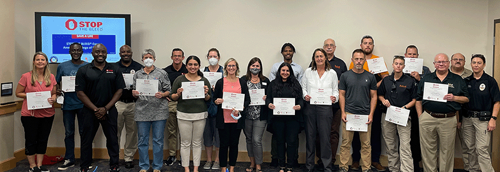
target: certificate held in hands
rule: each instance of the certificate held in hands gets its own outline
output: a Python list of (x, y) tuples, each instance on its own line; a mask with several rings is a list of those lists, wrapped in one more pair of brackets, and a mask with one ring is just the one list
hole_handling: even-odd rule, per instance
[(404, 73), (410, 73), (414, 71), (419, 72), (417, 73), (422, 74), (423, 66), (423, 59), (413, 58), (405, 58), (405, 68), (403, 70)]
[(295, 111), (293, 108), (295, 105), (295, 99), (293, 98), (273, 98), (273, 103), (275, 107), (274, 111), (273, 109), (273, 114), (276, 115), (295, 115)]
[(155, 95), (158, 91), (158, 80), (139, 79), (136, 79), (136, 89), (139, 93), (139, 95), (146, 96), (155, 96)]
[(250, 106), (265, 105), (265, 100), (263, 98), (265, 95), (265, 90), (263, 89), (250, 89), (249, 92), (251, 100)]
[(388, 71), (383, 57), (378, 57), (380, 58), (368, 59), (367, 58), (367, 62), (366, 60), (369, 70), (374, 74), (383, 73), (381, 72), (386, 72)]
[(204, 90), (204, 82), (202, 81), (196, 81), (194, 82), (182, 82), (182, 86), (183, 90), (182, 95), (182, 99), (200, 99), (205, 97)]
[(49, 98), (51, 98), (51, 92), (49, 91), (44, 91), (42, 92), (36, 92), (26, 93), (27, 101), (27, 106), (28, 110), (44, 109), (48, 108), (52, 108), (52, 106), (48, 101)]
[(133, 84), (133, 78), (134, 74), (122, 74), (123, 76), (126, 87), (125, 89), (131, 89), (131, 87)]
[(392, 123), (403, 126), (406, 126), (410, 112), (410, 110), (405, 109), (394, 106), (390, 106), (387, 110), (385, 120)]
[(448, 84), (442, 84), (426, 82), (425, 81), (424, 86), (423, 99), (425, 100), (443, 102), (448, 102), (444, 98), (445, 95), (448, 94)]
[(75, 84), (76, 76), (62, 76), (61, 81), (61, 88), (63, 92), (75, 92)]
[(332, 103), (330, 96), (332, 96), (332, 90), (330, 89), (314, 89), (311, 93), (311, 95), (310, 104), (319, 105), (331, 105)]
[(368, 121), (368, 115), (349, 114), (347, 114), (346, 119), (347, 120), (346, 125), (346, 130), (351, 131), (367, 132), (368, 130), (368, 124), (366, 124)]
[(223, 98), (222, 109), (234, 109), (239, 111), (243, 111), (243, 107), (245, 96), (244, 94), (232, 93), (228, 92), (224, 92), (223, 94)]

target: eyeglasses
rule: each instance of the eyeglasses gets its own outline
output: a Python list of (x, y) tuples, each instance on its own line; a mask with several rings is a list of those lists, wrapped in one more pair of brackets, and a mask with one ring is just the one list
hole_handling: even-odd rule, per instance
[(433, 62), (433, 64), (446, 64), (450, 62), (448, 61), (437, 61)]
[(453, 58), (452, 60), (455, 61), (464, 62), (466, 60), (464, 59)]
[(236, 68), (236, 65), (227, 65), (227, 68)]
[(335, 45), (333, 44), (324, 44), (324, 47), (335, 47)]

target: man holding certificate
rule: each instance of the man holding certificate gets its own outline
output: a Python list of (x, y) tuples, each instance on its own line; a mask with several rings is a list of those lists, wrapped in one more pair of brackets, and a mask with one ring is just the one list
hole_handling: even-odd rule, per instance
[[(434, 64), (436, 71), (421, 79), (418, 86), (416, 107), (419, 118), (420, 130), (421, 148), (424, 171), (437, 171), (437, 167), (442, 171), (452, 172), (454, 165), (455, 140), (457, 121), (455, 117), (456, 112), (462, 109), (460, 104), (469, 102), (467, 87), (463, 79), (458, 75), (454, 74), (449, 71), (449, 59), (446, 54), (440, 53), (434, 59)], [(436, 152), (439, 148), (439, 167), (437, 164), (438, 161)], [(425, 84), (429, 87), (424, 87)]]
[(336, 72), (331, 67), (327, 60), (325, 50), (318, 48), (313, 52), (312, 59), (312, 67), (309, 68), (304, 72), (304, 76), (301, 81), (302, 90), (306, 103), (305, 112), (306, 150), (306, 168), (310, 171), (314, 170), (316, 144), (315, 143), (317, 135), (319, 137), (320, 145), (320, 151), (324, 152), (320, 157), (325, 171), (332, 171), (332, 159), (330, 139), (330, 133), (333, 117), (332, 105), (338, 101), (338, 81)]
[[(373, 74), (370, 73), (363, 69), (363, 66), (366, 60), (364, 52), (360, 49), (353, 50), (351, 61), (355, 64), (353, 69), (346, 72), (341, 76), (339, 86), (339, 99), (343, 122), (342, 125), (342, 143), (340, 149), (340, 163), (339, 167), (341, 172), (348, 172), (348, 163), (351, 158), (350, 153), (351, 149), (351, 145), (355, 131), (351, 131), (346, 128), (349, 122), (353, 122), (359, 125), (366, 125), (361, 128), (367, 128), (366, 132), (359, 132), (359, 136), (361, 143), (361, 160), (363, 161), (362, 172), (371, 171), (371, 146), (370, 142), (371, 138), (371, 125), (377, 101), (376, 86), (376, 80)], [(355, 116), (351, 120), (347, 120), (348, 116)], [(360, 116), (366, 116), (363, 118)]]
[[(383, 137), (387, 146), (387, 150), (389, 170), (395, 172), (401, 171), (410, 172), (414, 170), (413, 161), (410, 143), (411, 137), (411, 123), (409, 117), (409, 109), (415, 105), (416, 99), (416, 83), (414, 79), (408, 75), (406, 75), (402, 72), (405, 66), (405, 58), (402, 56), (397, 56), (393, 59), (393, 63), (392, 65), (394, 70), (393, 74), (383, 79), (382, 83), (378, 89), (378, 97), (384, 106), (388, 108), (387, 113), (382, 113), (382, 131)], [(401, 125), (397, 122), (405, 123), (406, 126)], [(412, 119), (417, 121), (417, 118)], [(419, 168), (418, 166), (414, 168)]]

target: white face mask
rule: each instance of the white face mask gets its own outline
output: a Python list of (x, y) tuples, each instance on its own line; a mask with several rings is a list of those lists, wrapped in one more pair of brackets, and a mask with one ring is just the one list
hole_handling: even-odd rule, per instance
[(154, 60), (149, 58), (144, 60), (143, 61), (146, 67), (150, 67), (153, 66)]
[(216, 58), (211, 58), (207, 61), (209, 61), (210, 66), (213, 66), (218, 64), (218, 59)]

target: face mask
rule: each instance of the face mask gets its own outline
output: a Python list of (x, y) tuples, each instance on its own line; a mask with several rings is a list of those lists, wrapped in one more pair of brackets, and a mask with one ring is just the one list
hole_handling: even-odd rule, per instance
[(144, 63), (146, 67), (150, 67), (153, 66), (154, 60), (149, 58), (147, 59), (146, 60), (145, 58)]
[(250, 68), (250, 72), (255, 75), (257, 75), (261, 70), (258, 68)]
[(231, 117), (236, 120), (238, 120), (242, 117), (241, 116), (239, 113), (238, 116), (235, 116), (233, 115), (234, 111), (231, 113)]
[(207, 61), (209, 61), (210, 66), (213, 66), (218, 64), (218, 59), (216, 58), (211, 58)]

